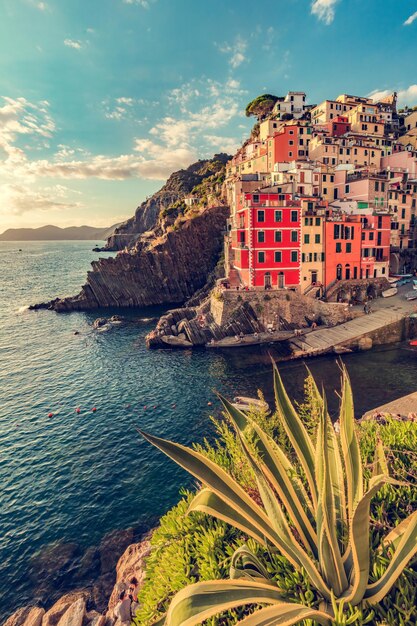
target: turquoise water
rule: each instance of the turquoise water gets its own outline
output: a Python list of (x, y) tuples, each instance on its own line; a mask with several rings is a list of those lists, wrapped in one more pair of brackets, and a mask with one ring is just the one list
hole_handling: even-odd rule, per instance
[[(90, 583), (94, 573), (94, 564), (78, 572), (75, 562), (74, 570), (48, 579), (41, 568), (42, 556), (55, 546), (65, 552), (70, 545), (78, 556), (92, 546), (97, 546), (110, 531), (134, 527), (138, 533), (152, 526), (160, 515), (178, 499), (179, 486), (190, 483), (185, 473), (137, 436), (134, 425), (187, 444), (212, 434), (208, 415), (220, 411), (212, 390), (216, 388), (227, 395), (254, 395), (260, 386), (271, 399), (270, 370), (266, 349), (228, 351), (146, 351), (143, 338), (153, 326), (156, 309), (130, 312), (128, 322), (106, 333), (93, 332), (90, 325), (99, 314), (76, 313), (60, 315), (47, 311), (28, 312), (25, 308), (28, 304), (77, 292), (85, 277), (90, 261), (98, 256), (90, 251), (95, 242), (0, 243), (0, 581), (0, 618), (29, 601), (50, 602), (66, 589)], [(354, 383), (358, 413), (416, 388), (416, 353), (405, 346), (396, 347), (349, 356), (346, 361)], [(314, 374), (325, 383), (333, 411), (338, 404), (334, 391), (339, 375), (334, 359), (321, 358), (310, 363)], [(300, 393), (305, 367), (299, 362), (282, 365), (283, 376), (292, 393)]]

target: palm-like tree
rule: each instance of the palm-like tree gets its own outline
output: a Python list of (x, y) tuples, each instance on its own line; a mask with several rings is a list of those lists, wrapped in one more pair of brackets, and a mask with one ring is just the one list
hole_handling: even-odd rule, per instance
[(342, 389), (340, 413), (340, 438), (336, 435), (328, 413), (325, 396), (313, 384), (313, 392), (321, 411), (315, 439), (310, 436), (286, 393), (278, 370), (274, 364), (274, 383), (277, 414), (293, 447), (296, 461), (292, 462), (277, 443), (269, 436), (246, 414), (221, 397), (224, 408), (235, 429), (245, 455), (256, 479), (262, 505), (258, 504), (225, 470), (196, 450), (143, 433), (144, 437), (204, 484), (191, 503), (189, 511), (205, 512), (237, 528), (260, 544), (285, 556), (295, 569), (304, 571), (316, 593), (318, 609), (287, 600), (262, 563), (245, 545), (238, 549), (232, 559), (229, 580), (217, 580), (192, 584), (175, 595), (166, 615), (155, 624), (169, 626), (193, 626), (227, 610), (246, 605), (262, 606), (239, 622), (243, 626), (289, 626), (307, 618), (325, 626), (353, 623), (360, 612), (351, 609), (365, 602), (371, 606), (377, 604), (391, 589), (407, 564), (417, 551), (417, 512), (410, 515), (385, 537), (380, 547), (391, 549), (391, 559), (385, 571), (376, 582), (370, 583), (370, 506), (372, 498), (384, 485), (397, 483), (388, 476), (388, 468), (381, 441), (376, 444), (374, 468), (371, 478), (365, 482), (356, 430), (351, 386), (346, 369), (342, 366)]

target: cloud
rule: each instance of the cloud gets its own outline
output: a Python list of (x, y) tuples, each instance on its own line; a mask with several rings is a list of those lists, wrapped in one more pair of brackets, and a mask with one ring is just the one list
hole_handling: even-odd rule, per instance
[[(398, 105), (401, 107), (408, 106), (413, 106), (417, 104), (417, 84), (413, 84), (403, 89), (397, 90)], [(395, 89), (388, 89), (384, 90), (375, 90), (370, 93), (369, 97), (376, 101), (381, 99), (396, 91)]]
[[(49, 102), (43, 101), (35, 105), (22, 98), (4, 100), (4, 106), (0, 107), (0, 176), (9, 186), (9, 204), (19, 211), (25, 204), (24, 197), (29, 202), (32, 186), (44, 178), (74, 180), (94, 178), (104, 180), (122, 180), (132, 178), (159, 180), (166, 179), (173, 171), (186, 167), (199, 158), (219, 150), (232, 151), (239, 142), (227, 129), (222, 137), (222, 129), (226, 129), (231, 122), (243, 115), (240, 99), (245, 92), (237, 80), (229, 78), (224, 84), (210, 79), (193, 80), (166, 94), (167, 113), (150, 128), (146, 136), (133, 138), (131, 149), (124, 154), (108, 155), (90, 153), (77, 146), (58, 143), (53, 153), (41, 158), (33, 158), (29, 151), (44, 149), (45, 141), (53, 141), (55, 126), (49, 112)], [(107, 111), (107, 116), (117, 120), (128, 113), (136, 124), (135, 107), (141, 101), (123, 94), (113, 100)], [(47, 191), (42, 190), (33, 195), (34, 206), (56, 202), (56, 197), (49, 197)], [(28, 185), (28, 191), (16, 189), (14, 184), (17, 179), (21, 185)], [(66, 206), (72, 204), (67, 198), (57, 202)], [(20, 140), (24, 135), (25, 141), (23, 148)]]
[(64, 45), (71, 48), (78, 50), (82, 49), (83, 47), (83, 43), (79, 40), (73, 40), (68, 38), (64, 40)]
[(415, 12), (407, 18), (403, 24), (405, 26), (411, 25), (417, 18), (417, 11)]
[(219, 50), (221, 52), (229, 55), (229, 63), (234, 70), (241, 65), (246, 59), (245, 55), (247, 47), (247, 42), (240, 36), (238, 36), (233, 44), (215, 44)]
[(1, 213), (6, 214), (21, 215), (30, 211), (68, 210), (69, 209), (79, 208), (83, 205), (78, 202), (74, 202), (67, 199), (68, 194), (73, 191), (61, 185), (55, 185), (51, 187), (47, 187), (37, 190), (30, 186), (19, 184), (5, 184), (0, 187), (0, 201)]
[(150, 5), (151, 2), (155, 2), (155, 0), (123, 0), (123, 1), (125, 4), (136, 5), (140, 6), (145, 9), (149, 9)]
[(329, 25), (333, 22), (335, 15), (335, 7), (338, 1), (339, 0), (313, 0), (311, 7), (311, 13), (316, 16), (319, 20), (323, 22), (327, 25)]

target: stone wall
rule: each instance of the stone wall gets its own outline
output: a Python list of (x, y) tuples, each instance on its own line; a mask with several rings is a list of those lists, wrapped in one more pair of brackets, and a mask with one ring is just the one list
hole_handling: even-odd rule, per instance
[(216, 323), (223, 327), (235, 313), (235, 311), (245, 303), (249, 304), (254, 311), (260, 324), (266, 328), (272, 324), (275, 328), (285, 330), (289, 328), (300, 328), (308, 326), (313, 322), (332, 326), (346, 321), (357, 315), (345, 304), (323, 302), (289, 290), (251, 291), (243, 291), (225, 290), (221, 292), (215, 291), (211, 298), (211, 312)]

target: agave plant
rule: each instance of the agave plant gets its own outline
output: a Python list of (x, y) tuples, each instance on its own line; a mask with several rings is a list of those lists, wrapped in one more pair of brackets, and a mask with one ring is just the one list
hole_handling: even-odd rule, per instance
[(294, 463), (289, 459), (279, 445), (246, 414), (221, 397), (224, 408), (235, 429), (248, 462), (255, 476), (262, 505), (257, 502), (225, 471), (198, 451), (141, 432), (143, 436), (204, 484), (191, 503), (189, 511), (205, 512), (235, 527), (269, 550), (276, 550), (286, 557), (295, 569), (304, 571), (316, 593), (313, 607), (289, 601), (284, 591), (279, 588), (260, 560), (244, 545), (235, 552), (231, 561), (230, 580), (216, 580), (192, 584), (175, 595), (165, 616), (155, 624), (169, 626), (193, 626), (227, 610), (246, 605), (260, 607), (238, 623), (244, 626), (289, 626), (307, 618), (325, 626), (354, 623), (361, 614), (361, 605), (371, 606), (377, 604), (391, 589), (407, 564), (417, 551), (417, 511), (405, 519), (382, 540), (379, 550), (390, 549), (391, 557), (386, 569), (377, 581), (370, 581), (371, 554), (370, 539), (370, 506), (373, 496), (386, 484), (397, 484), (389, 475), (382, 443), (377, 442), (372, 476), (365, 480), (354, 418), (353, 398), (347, 370), (342, 365), (342, 389), (340, 411), (340, 435), (336, 435), (327, 410), (326, 399), (314, 383), (313, 390), (321, 411), (314, 440), (308, 433), (286, 392), (279, 373), (274, 363), (274, 384), (277, 414), (294, 449)]

